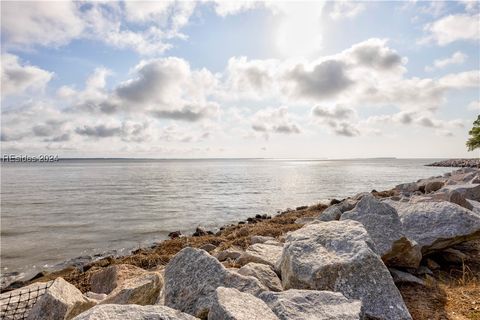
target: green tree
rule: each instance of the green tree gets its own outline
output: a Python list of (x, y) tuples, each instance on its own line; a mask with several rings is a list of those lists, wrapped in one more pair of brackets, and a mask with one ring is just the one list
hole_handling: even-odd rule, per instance
[(478, 148), (480, 148), (480, 115), (478, 115), (477, 119), (473, 122), (473, 126), (471, 130), (469, 132), (470, 137), (467, 141), (466, 144), (468, 148), (468, 151), (472, 151)]

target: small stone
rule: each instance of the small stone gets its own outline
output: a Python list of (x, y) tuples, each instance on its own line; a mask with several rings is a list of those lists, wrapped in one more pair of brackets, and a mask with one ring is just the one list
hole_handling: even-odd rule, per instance
[(251, 243), (253, 244), (260, 243), (264, 243), (269, 240), (275, 240), (275, 238), (267, 236), (252, 236), (251, 239)]
[(169, 239), (174, 239), (180, 237), (182, 235), (181, 231), (174, 231), (172, 232), (171, 232), (167, 235), (171, 238)]

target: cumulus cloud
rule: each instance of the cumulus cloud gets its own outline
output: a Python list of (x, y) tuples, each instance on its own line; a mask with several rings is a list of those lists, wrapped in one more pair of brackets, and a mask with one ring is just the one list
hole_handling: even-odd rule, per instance
[(449, 44), (453, 42), (462, 40), (467, 41), (479, 41), (480, 37), (480, 27), (479, 29), (480, 14), (458, 14), (446, 16), (430, 24), (427, 24), (424, 28), (428, 35), (420, 40), (420, 43), (434, 42), (442, 46)]
[(451, 55), (453, 56), (443, 59), (438, 59), (434, 60), (434, 62), (432, 66), (426, 66), (425, 69), (427, 71), (432, 71), (436, 69), (440, 69), (444, 68), (449, 65), (456, 64), (456, 65), (463, 64), (466, 60), (468, 56), (460, 51), (456, 51), (456, 52)]
[(171, 48), (170, 41), (175, 38), (187, 38), (180, 30), (186, 25), (196, 6), (195, 2), (171, 1), (154, 2), (148, 1), (107, 2), (84, 2), (60, 1), (44, 3), (36, 2), (19, 2), (2, 2), (2, 35), (5, 39), (6, 48), (23, 49), (30, 49), (36, 46), (59, 46), (64, 45), (75, 39), (90, 39), (100, 41), (117, 48), (134, 50), (140, 53), (149, 55), (162, 53)]
[(78, 8), (74, 2), (67, 1), (45, 2), (30, 1), (26, 2), (20, 1), (3, 1), (1, 4), (1, 22), (2, 36), (4, 37), (7, 47), (20, 48), (29, 48), (36, 44), (44, 46), (59, 46), (67, 43), (81, 34), (85, 26), (78, 14)]
[(284, 106), (277, 108), (267, 108), (259, 111), (254, 114), (252, 118), (252, 130), (263, 133), (268, 137), (269, 132), (270, 133), (293, 134), (297, 134), (301, 132), (300, 127), (293, 121), (292, 117), (288, 112), (288, 108)]
[(353, 109), (342, 106), (337, 106), (334, 108), (326, 108), (318, 105), (312, 108), (312, 114), (317, 117), (323, 118), (336, 119), (345, 119), (350, 117), (354, 114), (354, 110)]
[(346, 73), (345, 66), (342, 62), (335, 60), (328, 60), (309, 66), (300, 63), (292, 69), (285, 73), (284, 78), (286, 81), (287, 89), (292, 96), (316, 100), (320, 100), (324, 98), (329, 98), (345, 90), (353, 84), (353, 80), (349, 79)]
[(1, 57), (2, 62), (1, 67), (2, 96), (20, 94), (28, 90), (43, 90), (48, 82), (52, 79), (53, 73), (49, 72), (38, 67), (26, 64), (22, 64), (17, 56), (5, 53)]
[(343, 53), (345, 55), (353, 61), (351, 62), (357, 66), (363, 66), (379, 70), (390, 70), (401, 66), (407, 62), (407, 58), (403, 58), (395, 51), (387, 46), (387, 39), (372, 38), (354, 45)]

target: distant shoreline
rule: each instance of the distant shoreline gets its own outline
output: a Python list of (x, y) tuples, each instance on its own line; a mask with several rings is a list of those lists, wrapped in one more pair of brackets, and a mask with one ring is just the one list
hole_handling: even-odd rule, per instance
[(480, 159), (478, 158), (473, 158), (469, 159), (450, 159), (442, 161), (435, 162), (430, 164), (425, 165), (427, 166), (440, 167), (463, 167), (480, 168)]

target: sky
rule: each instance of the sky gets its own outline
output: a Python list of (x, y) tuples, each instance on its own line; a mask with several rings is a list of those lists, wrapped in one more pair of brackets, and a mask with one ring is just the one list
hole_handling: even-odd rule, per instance
[(417, 1), (257, 2), (101, 1), (55, 2), (1, 1), (1, 154), (48, 154), (63, 157), (238, 158), (304, 158), (322, 159), (384, 157), (417, 158), (479, 157), (479, 152), (468, 152), (465, 145), (472, 123), (480, 112), (480, 1)]

